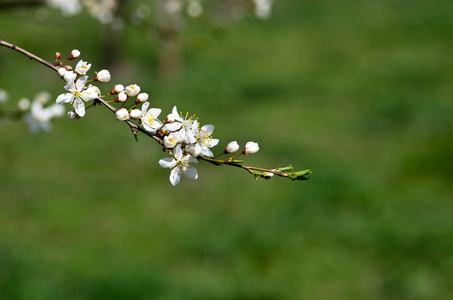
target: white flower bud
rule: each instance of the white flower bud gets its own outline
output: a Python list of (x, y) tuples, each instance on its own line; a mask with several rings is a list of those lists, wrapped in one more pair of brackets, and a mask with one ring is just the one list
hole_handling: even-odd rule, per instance
[(129, 113), (127, 109), (126, 108), (122, 108), (118, 110), (117, 110), (115, 114), (117, 119), (121, 121), (126, 120), (128, 120), (130, 116), (129, 117)]
[(119, 93), (117, 99), (118, 97), (118, 101), (123, 102), (125, 102), (126, 101), (128, 97), (126, 93), (123, 91)]
[(87, 64), (89, 63), (82, 61), (84, 60), (80, 60), (77, 64), (75, 68), (75, 72), (79, 74), (80, 75), (84, 75), (88, 72), (91, 67), (91, 64)]
[(130, 117), (133, 119), (140, 119), (140, 118), (142, 115), (142, 111), (139, 109), (133, 109), (130, 113)]
[(66, 82), (73, 81), (75, 81), (77, 77), (77, 74), (72, 71), (68, 71), (64, 74), (63, 78)]
[(71, 111), (67, 113), (67, 116), (69, 120), (76, 120), (80, 119), (80, 117), (75, 111)]
[(134, 84), (130, 85), (125, 88), (125, 91), (129, 97), (133, 97), (139, 94), (140, 92), (140, 87), (138, 85)]
[(199, 156), (201, 154), (202, 150), (202, 149), (201, 145), (197, 143), (198, 144), (191, 144), (186, 146), (186, 151), (188, 151), (191, 156), (195, 158)]
[(58, 73), (60, 77), (64, 77), (64, 75), (65, 75), (67, 71), (66, 68), (62, 67), (58, 69)]
[(109, 82), (111, 78), (110, 72), (109, 71), (104, 69), (104, 70), (99, 71), (96, 76), (96, 80), (102, 82)]
[(0, 103), (5, 103), (8, 99), (8, 94), (5, 90), (1, 89), (0, 90)]
[(246, 155), (257, 153), (259, 149), (258, 143), (249, 141), (251, 142), (247, 142), (242, 152), (244, 154), (248, 154)]
[(18, 101), (18, 106), (19, 110), (24, 111), (26, 111), (30, 106), (30, 101), (28, 99), (24, 98), (23, 98)]
[(229, 143), (225, 148), (225, 153), (229, 153), (231, 154), (237, 152), (239, 149), (239, 143), (238, 145), (237, 141), (233, 141)]
[(112, 91), (112, 95), (114, 93), (119, 93), (123, 91), (124, 91), (124, 86), (122, 84), (119, 84), (115, 85)]
[(166, 118), (165, 123), (173, 123), (175, 120), (175, 115), (173, 114), (168, 114)]
[(74, 59), (79, 57), (81, 53), (80, 52), (79, 50), (76, 49), (72, 50), (69, 58), (70, 59)]
[(142, 103), (146, 102), (148, 98), (149, 97), (147, 93), (140, 93), (139, 95), (138, 93), (137, 99)]

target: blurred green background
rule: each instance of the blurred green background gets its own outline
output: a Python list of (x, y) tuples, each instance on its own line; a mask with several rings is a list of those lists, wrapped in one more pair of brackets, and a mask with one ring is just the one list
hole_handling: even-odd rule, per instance
[[(177, 187), (170, 186), (168, 170), (160, 168), (157, 161), (165, 156), (157, 144), (141, 135), (137, 144), (127, 126), (114, 120), (110, 112), (99, 107), (88, 111), (86, 116), (75, 123), (64, 118), (54, 121), (53, 133), (30, 135), (26, 123), (16, 122), (0, 127), (0, 299), (387, 299), (453, 299), (453, 117), (453, 3), (449, 0), (417, 1), (307, 1), (276, 1), (271, 19), (264, 21), (250, 17), (215, 30), (199, 20), (189, 20), (182, 36), (184, 69), (180, 82), (169, 85), (161, 84), (156, 73), (156, 41), (130, 26), (121, 38), (112, 35), (121, 54), (120, 60), (111, 63), (112, 83), (139, 84), (150, 96), (151, 105), (169, 113), (175, 104), (179, 110), (197, 114), (202, 124), (215, 124), (214, 137), (221, 139), (216, 153), (231, 140), (259, 142), (260, 153), (246, 158), (249, 164), (272, 168), (291, 164), (298, 170), (311, 168), (314, 174), (309, 182), (293, 182), (279, 178), (256, 181), (243, 170), (198, 163), (199, 180), (183, 179)], [(103, 69), (105, 31), (97, 20), (81, 15), (69, 19), (52, 10), (45, 22), (35, 20), (35, 9), (0, 10), (0, 37), (51, 61), (56, 50), (65, 55), (77, 47), (96, 70)], [(0, 84), (12, 97), (6, 106), (12, 108), (21, 97), (31, 98), (39, 90), (48, 90), (55, 96), (64, 92), (63, 83), (54, 72), (6, 48), (0, 48)], [(110, 83), (101, 86), (102, 91), (110, 89)]]

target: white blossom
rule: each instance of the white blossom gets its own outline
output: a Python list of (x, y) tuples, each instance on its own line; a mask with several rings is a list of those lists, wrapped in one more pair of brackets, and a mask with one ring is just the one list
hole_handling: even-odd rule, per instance
[(80, 75), (85, 75), (89, 70), (91, 68), (91, 64), (89, 64), (86, 62), (82, 60), (80, 60), (77, 64), (75, 68), (75, 72)]
[(149, 102), (145, 102), (142, 106), (141, 117), (141, 121), (144, 128), (146, 130), (152, 133), (156, 133), (158, 129), (162, 128), (162, 122), (158, 119), (157, 118), (160, 114), (161, 113), (161, 109), (156, 108), (152, 108), (148, 110), (147, 110), (150, 104)]
[(169, 149), (173, 148), (184, 141), (184, 137), (179, 133), (181, 132), (173, 132), (164, 137), (163, 142), (164, 140), (164, 146)]
[(188, 177), (194, 179), (198, 179), (198, 174), (196, 169), (189, 164), (193, 163), (197, 163), (199, 161), (190, 155), (183, 155), (183, 153), (180, 145), (177, 145), (173, 152), (173, 158), (164, 158), (159, 161), (160, 166), (164, 168), (170, 168), (171, 170), (169, 178), (172, 185), (175, 186), (180, 182), (181, 174), (183, 174)]
[(195, 143), (197, 141), (195, 136), (192, 130), (194, 123), (194, 119), (192, 116), (183, 118), (183, 117), (179, 115), (177, 111), (177, 107), (175, 106), (172, 111), (171, 115), (167, 116), (167, 120), (169, 118), (174, 119), (174, 122), (166, 124), (166, 128), (170, 131), (175, 131), (179, 130), (180, 134), (184, 137), (186, 143), (191, 144)]
[(30, 131), (33, 133), (40, 131), (44, 131), (49, 132), (52, 128), (50, 120), (55, 117), (60, 117), (64, 112), (64, 108), (61, 106), (56, 104), (49, 107), (44, 108), (42, 102), (36, 99), (31, 103), (31, 109), (30, 114), (24, 115), (24, 121), (29, 124)]
[[(47, 0), (48, 4), (53, 7), (60, 8), (64, 16), (71, 16), (76, 14), (80, 12), (82, 7), (78, 0)], [(73, 51), (78, 51), (76, 50), (75, 50)]]
[(88, 76), (83, 76), (78, 79), (76, 83), (72, 81), (67, 82), (65, 88), (69, 93), (62, 94), (57, 97), (56, 103), (60, 104), (65, 103), (72, 103), (74, 107), (76, 113), (82, 118), (85, 114), (85, 109), (84, 102), (90, 101), (95, 99), (99, 96), (96, 89), (91, 87), (87, 89), (85, 86)]
[(218, 139), (212, 139), (211, 136), (213, 132), (214, 128), (214, 126), (210, 124), (208, 125), (204, 125), (200, 130), (198, 127), (198, 123), (196, 119), (194, 122), (193, 129), (193, 133), (196, 139), (196, 144), (200, 145), (202, 150), (201, 149), (201, 154), (205, 156), (212, 157), (213, 157), (213, 153), (212, 152), (209, 148), (211, 148), (217, 145), (219, 141)]

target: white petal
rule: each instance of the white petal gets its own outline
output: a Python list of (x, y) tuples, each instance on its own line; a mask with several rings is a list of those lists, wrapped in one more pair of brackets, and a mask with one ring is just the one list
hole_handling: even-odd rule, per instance
[(173, 153), (175, 158), (177, 159), (181, 159), (182, 157), (182, 152), (181, 145), (178, 144), (175, 148), (174, 153)]
[(166, 129), (171, 132), (179, 130), (181, 128), (182, 124), (178, 122), (173, 122), (175, 123), (170, 123), (165, 125)]
[(144, 104), (143, 102), (142, 109), (142, 115), (145, 115), (150, 104), (149, 102), (145, 102)]
[(64, 93), (66, 94), (62, 94), (57, 97), (56, 102), (56, 103), (60, 104), (65, 103), (70, 103), (73, 99), (73, 95), (70, 93)]
[(198, 133), (199, 129), (198, 131), (198, 121), (196, 120), (195, 119), (192, 125), (192, 130), (196, 133)]
[(214, 156), (211, 150), (205, 146), (203, 147), (202, 148), (201, 154), (208, 157), (212, 157)]
[(152, 108), (147, 112), (150, 113), (155, 117), (153, 118), (157, 118), (160, 114), (162, 110), (157, 108)]
[(207, 143), (209, 148), (216, 146), (219, 142), (219, 139), (208, 139)]
[(179, 167), (175, 167), (177, 168), (172, 169), (169, 177), (170, 181), (173, 186), (176, 186), (180, 181), (180, 169)]
[(171, 158), (164, 158), (160, 160), (159, 163), (162, 168), (172, 168), (176, 165), (176, 161)]
[(191, 144), (196, 143), (197, 140), (193, 132), (194, 131), (188, 130), (186, 131), (186, 135), (185, 139), (186, 143)]
[(213, 125), (209, 124), (208, 125), (204, 125), (201, 129), (203, 131), (208, 135), (212, 135), (213, 132), (215, 127)]
[(73, 104), (75, 110), (77, 114), (81, 117), (83, 117), (85, 114), (85, 108), (84, 104), (82, 100), (78, 98), (76, 98)]
[(68, 91), (73, 91), (75, 89), (75, 85), (73, 81), (67, 81), (67, 82), (64, 88)]
[(182, 122), (183, 120), (183, 119), (179, 114), (177, 110), (177, 108), (175, 105), (174, 108), (172, 110), (172, 114), (177, 121)]
[(77, 90), (81, 91), (81, 90), (85, 85), (88, 78), (88, 76), (83, 76), (81, 77), (77, 80), (76, 85)]
[(188, 177), (192, 179), (196, 179), (198, 178), (198, 174), (196, 169), (194, 167), (190, 166), (187, 167), (183, 169), (184, 173), (187, 177)]

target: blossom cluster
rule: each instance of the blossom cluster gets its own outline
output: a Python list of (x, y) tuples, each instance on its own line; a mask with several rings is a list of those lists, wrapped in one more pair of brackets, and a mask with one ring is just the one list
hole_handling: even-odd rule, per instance
[[(17, 107), (15, 111), (6, 111), (0, 106), (0, 115), (2, 123), (6, 123), (13, 119), (19, 119), (28, 124), (31, 133), (36, 133), (40, 131), (49, 132), (52, 130), (52, 125), (50, 121), (55, 118), (58, 118), (64, 115), (64, 107), (60, 106), (56, 104), (50, 105), (51, 95), (47, 92), (42, 91), (36, 94), (31, 102), (28, 98), (21, 98), (18, 102)], [(8, 93), (4, 90), (0, 88), (0, 105), (7, 102), (9, 97)]]
[(103, 23), (109, 23), (113, 21), (114, 17), (114, 12), (117, 8), (118, 4), (116, 0), (47, 0), (48, 6), (60, 9), (65, 16), (71, 16), (79, 13), (82, 11), (82, 7), (85, 7), (89, 13)]
[[(56, 53), (55, 65), (59, 66), (58, 73), (66, 82), (65, 88), (67, 92), (57, 96), (56, 104), (72, 103), (74, 109), (68, 113), (68, 118), (73, 121), (84, 117), (86, 110), (85, 104), (90, 101), (97, 101), (102, 104), (115, 103), (119, 108), (110, 107), (115, 114), (117, 120), (129, 122), (129, 126), (139, 127), (149, 135), (157, 138), (164, 150), (170, 154), (171, 158), (164, 158), (159, 161), (160, 166), (170, 169), (170, 181), (172, 185), (176, 185), (180, 182), (181, 174), (193, 179), (198, 178), (198, 174), (192, 164), (198, 162), (197, 157), (215, 158), (211, 148), (218, 144), (219, 140), (212, 137), (214, 126), (210, 124), (201, 126), (195, 116), (184, 115), (178, 111), (176, 106), (163, 120), (159, 120), (162, 110), (158, 108), (150, 107), (149, 95), (141, 91), (140, 85), (134, 84), (126, 85), (116, 84), (104, 95), (99, 88), (88, 82), (94, 82), (107, 83), (112, 79), (109, 70), (101, 70), (90, 80), (87, 74), (91, 68), (91, 64), (80, 59), (74, 67), (64, 63), (80, 58), (80, 51), (74, 49), (65, 61), (61, 61), (61, 53)], [(238, 142), (234, 141), (229, 143), (219, 155), (226, 154), (233, 154), (240, 149)], [(236, 156), (243, 154), (252, 154), (257, 152), (259, 148), (256, 142), (248, 142), (241, 153)]]

